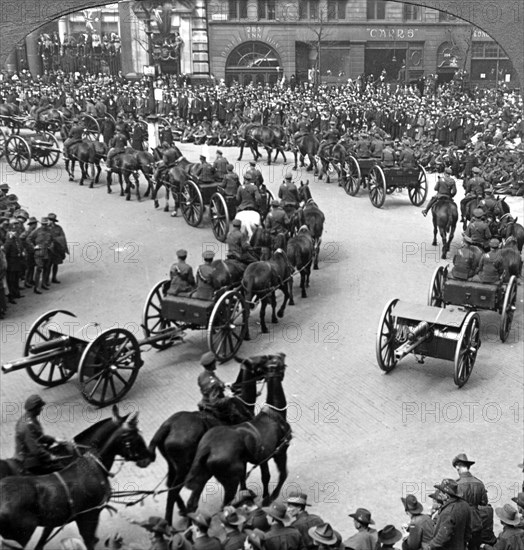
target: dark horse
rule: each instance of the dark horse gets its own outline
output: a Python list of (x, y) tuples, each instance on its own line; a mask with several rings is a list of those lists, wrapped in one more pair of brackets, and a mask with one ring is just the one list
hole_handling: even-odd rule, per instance
[(512, 235), (503, 241), (502, 247), (499, 250), (500, 255), (504, 268), (505, 278), (505, 282), (508, 282), (510, 277), (514, 275), (518, 278), (522, 273), (522, 260), (521, 255), (518, 250), (518, 246), (517, 239)]
[(239, 162), (242, 158), (245, 145), (249, 146), (255, 160), (258, 160), (261, 155), (258, 150), (259, 145), (265, 148), (268, 156), (267, 164), (271, 165), (271, 156), (273, 149), (276, 149), (274, 161), (280, 151), (285, 163), (286, 159), (283, 148), (285, 140), (285, 132), (281, 127), (275, 126), (266, 126), (256, 123), (242, 124), (238, 130), (238, 135), (240, 142), (240, 154), (238, 160)]
[(176, 216), (178, 208), (180, 207), (182, 185), (192, 178), (192, 172), (197, 165), (194, 163), (190, 163), (184, 156), (180, 155), (175, 166), (171, 167), (163, 177), (158, 179), (155, 184), (152, 197), (154, 201), (155, 209), (159, 206), (157, 194), (161, 187), (165, 187), (165, 199), (166, 201), (164, 209), (165, 213), (169, 211), (169, 197), (171, 192), (174, 202), (174, 211), (171, 216)]
[[(300, 285), (302, 298), (307, 298), (306, 288), (309, 287), (309, 282), (314, 249), (313, 238), (307, 225), (303, 225), (299, 230), (296, 235), (290, 238), (287, 244), (287, 248), (286, 252), (290, 263), (300, 274)], [(293, 295), (291, 283), (290, 288), (291, 297)]]
[[(121, 191), (120, 196), (126, 195), (126, 200), (131, 200), (131, 189), (133, 186), (130, 179), (132, 174), (135, 182), (137, 200), (141, 199), (139, 187), (139, 178), (138, 173), (141, 172), (148, 182), (148, 186), (145, 195), (146, 198), (153, 189), (152, 175), (155, 163), (153, 155), (145, 151), (138, 151), (131, 148), (126, 148), (124, 152), (116, 155), (112, 160), (112, 166), (108, 169), (107, 178), (107, 187), (108, 193), (111, 193), (112, 173), (118, 174), (120, 187)], [(126, 184), (125, 192), (123, 186), (123, 179)]]
[[(244, 273), (242, 280), (242, 285), (245, 291), (246, 301), (251, 303), (251, 307), (255, 307), (252, 301), (255, 296), (261, 300), (260, 314), (261, 333), (267, 333), (268, 331), (265, 321), (265, 313), (268, 303), (271, 303), (272, 311), (272, 323), (278, 323), (277, 315), (282, 319), (288, 300), (290, 305), (294, 305), (293, 299), (289, 289), (292, 284), (292, 269), (285, 253), (282, 249), (277, 249), (274, 253), (269, 261), (259, 261), (249, 264)], [(282, 306), (276, 314), (276, 290), (280, 289), (284, 295)]]
[[(199, 442), (203, 436), (210, 428), (224, 424), (223, 420), (219, 419), (208, 411), (182, 411), (174, 414), (164, 421), (153, 437), (149, 446), (150, 453), (154, 456), (157, 447), (168, 464), (167, 486), (169, 489), (166, 506), (165, 519), (171, 524), (175, 502), (176, 502), (182, 515), (186, 515), (187, 511), (185, 504), (180, 496), (184, 481), (189, 472), (198, 447)], [(267, 356), (259, 356), (241, 360), (241, 368), (237, 380), (233, 386), (240, 393), (230, 401), (230, 412), (229, 416), (231, 424), (242, 422), (248, 420), (253, 417), (257, 393), (257, 381), (261, 379), (263, 374), (262, 367), (271, 359)]]
[(108, 149), (104, 143), (98, 141), (84, 140), (74, 144), (69, 147), (69, 158), (65, 160), (65, 168), (69, 175), (69, 181), (74, 181), (75, 162), (78, 161), (81, 169), (81, 176), (79, 185), (84, 185), (84, 179), (89, 179), (88, 168), (91, 165), (96, 172), (92, 178), (89, 188), (93, 188), (94, 183), (98, 183), (101, 170), (100, 161), (105, 158)]
[(115, 422), (111, 425), (113, 429), (107, 434), (109, 423), (102, 421), (105, 440), (100, 440), (99, 450), (87, 452), (58, 473), (38, 476), (11, 476), (0, 481), (0, 534), (3, 538), (14, 540), (25, 548), (38, 525), (45, 528), (35, 550), (41, 550), (53, 529), (75, 520), (87, 550), (93, 550), (98, 540), (95, 535), (101, 510), (105, 507), (111, 495), (110, 470), (117, 455), (121, 456), (126, 460), (136, 462), (139, 467), (147, 467), (150, 462), (150, 454), (137, 428), (137, 413), (126, 420), (118, 418), (118, 409), (114, 408)]
[[(250, 421), (234, 426), (221, 426), (212, 428), (201, 439), (190, 471), (185, 481), (185, 487), (193, 491), (186, 507), (192, 511), (197, 509), (200, 496), (208, 480), (214, 476), (224, 487), (224, 506), (232, 501), (239, 485), (246, 488), (246, 468), (248, 463), (260, 466), (263, 489), (263, 505), (277, 498), (287, 476), (287, 451), (291, 438), (291, 429), (286, 419), (287, 404), (282, 385), (285, 367), (285, 354), (272, 355), (271, 361), (263, 367), (267, 388), (266, 402), (261, 411)], [(268, 462), (272, 457), (279, 471), (279, 481), (270, 496), (269, 489), (270, 474)]]
[(345, 174), (343, 168), (345, 164), (346, 154), (346, 148), (340, 143), (333, 144), (335, 145), (328, 146), (323, 149), (323, 156), (319, 156), (320, 162), (320, 170), (319, 179), (322, 179), (324, 172), (326, 175), (326, 183), (330, 183), (329, 170), (329, 164), (331, 163), (337, 173), (339, 185), (341, 185)]
[(309, 185), (309, 180), (304, 185), (303, 181), (298, 189), (299, 199), (302, 205), (296, 212), (291, 222), (292, 228), (292, 233), (296, 233), (301, 226), (306, 225), (310, 232), (313, 239), (314, 250), (313, 259), (313, 267), (316, 271), (318, 267), (320, 248), (325, 220), (325, 216), (313, 199)]
[(432, 246), (437, 246), (437, 231), (439, 231), (442, 241), (442, 259), (446, 259), (454, 234), (458, 220), (458, 209), (456, 203), (452, 200), (446, 200), (440, 199), (432, 206), (433, 236)]
[(518, 218), (513, 218), (510, 214), (506, 214), (501, 217), (499, 227), (499, 233), (502, 239), (509, 239), (512, 235), (515, 239), (516, 243), (519, 253), (521, 253), (524, 245), (524, 228), (521, 224), (517, 223)]
[[(475, 197), (469, 200), (470, 201), (466, 204), (465, 213), (466, 215), (463, 224), (463, 229), (466, 230), (468, 223), (472, 218), (472, 213), (475, 208), (482, 208), (486, 213), (486, 208), (483, 199)], [(509, 212), (509, 206), (506, 201), (505, 198), (501, 200), (501, 199), (497, 197), (497, 200), (491, 212), (494, 217), (500, 217)]]
[(297, 170), (298, 156), (300, 153), (300, 165), (301, 167), (305, 166), (304, 159), (307, 155), (310, 163), (306, 170), (309, 171), (314, 170), (315, 175), (318, 170), (317, 164), (315, 156), (318, 150), (320, 142), (315, 134), (311, 133), (307, 133), (295, 139), (295, 143), (293, 149), (295, 163), (292, 170)]

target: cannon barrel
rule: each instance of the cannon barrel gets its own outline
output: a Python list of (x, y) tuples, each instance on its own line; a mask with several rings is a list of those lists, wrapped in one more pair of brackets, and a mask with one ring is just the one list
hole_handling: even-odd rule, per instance
[(60, 347), (56, 349), (30, 356), (2, 365), (1, 371), (6, 374), (20, 370), (46, 362), (55, 359), (63, 358), (71, 353), (74, 353), (76, 349), (74, 346), (67, 346), (65, 347)]
[(33, 355), (37, 354), (54, 349), (67, 347), (71, 341), (70, 337), (65, 335), (57, 338), (50, 339), (50, 340), (32, 345), (29, 349), (29, 352)]

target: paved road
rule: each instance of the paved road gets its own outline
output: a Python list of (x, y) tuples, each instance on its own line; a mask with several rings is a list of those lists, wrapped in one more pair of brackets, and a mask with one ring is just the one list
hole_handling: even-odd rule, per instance
[[(314, 505), (312, 511), (328, 518), (345, 537), (354, 531), (348, 515), (359, 505), (370, 508), (379, 528), (390, 522), (398, 526), (406, 520), (399, 498), (411, 491), (428, 504), (426, 496), (441, 478), (454, 475), (450, 458), (463, 451), (478, 461), (474, 472), (488, 484), (494, 506), (504, 504), (517, 490), (522, 478), (516, 466), (522, 459), (522, 335), (523, 319), (521, 286), (518, 293), (518, 309), (507, 344), (498, 342), (498, 315), (482, 312), (482, 344), (473, 373), (464, 389), (454, 387), (452, 363), (428, 359), (422, 366), (409, 356), (389, 375), (382, 375), (375, 361), (375, 338), (379, 316), (386, 302), (393, 297), (424, 304), (432, 272), (443, 263), (432, 243), (432, 227), (402, 192), (387, 197), (385, 208), (377, 211), (363, 192), (353, 199), (335, 184), (326, 185), (303, 171), (296, 178), (311, 181), (313, 195), (327, 216), (319, 271), (313, 273), (308, 299), (298, 299), (272, 331), (242, 345), (241, 355), (283, 350), (288, 357), (285, 385), (294, 437), (289, 453), (289, 475), (286, 490), (301, 487)], [(1, 328), (1, 362), (20, 356), (26, 330), (37, 316), (52, 308), (71, 309), (80, 319), (108, 326), (127, 326), (138, 333), (143, 304), (149, 289), (167, 274), (176, 250), (182, 246), (189, 250), (189, 263), (197, 266), (203, 249), (216, 243), (207, 220), (201, 228), (191, 228), (182, 220), (154, 208), (149, 200), (126, 202), (115, 193), (108, 196), (103, 186), (92, 190), (67, 181), (63, 171), (56, 169), (46, 173), (33, 169), (25, 175), (13, 174), (3, 160), (0, 164), (2, 181), (7, 180), (25, 205), (37, 216), (56, 211), (74, 252), (61, 270), (62, 284), (39, 296), (29, 295), (19, 302)], [(120, 407), (125, 410), (139, 410), (142, 432), (148, 441), (163, 419), (175, 411), (194, 409), (199, 398), (196, 384), (199, 357), (206, 347), (201, 333), (189, 333), (184, 344), (165, 352), (145, 351), (145, 364), (134, 387)], [(45, 411), (46, 429), (55, 435), (69, 437), (110, 412), (91, 409), (80, 397), (74, 379), (63, 386), (42, 391), (22, 372), (0, 377), (2, 457), (12, 454), (14, 426), (26, 395), (39, 390), (50, 405)], [(163, 514), (164, 497), (147, 500), (144, 507), (124, 508), (112, 519), (104, 512), (99, 533), (104, 536), (118, 529), (132, 540), (146, 539), (143, 531), (130, 524), (130, 520)], [(161, 458), (146, 471), (126, 463), (114, 481), (119, 489), (136, 485), (152, 489), (167, 471)], [(270, 188), (275, 192), (289, 166), (261, 166)], [(218, 487), (210, 483), (202, 505), (211, 511), (219, 509)], [(236, 377), (235, 362), (219, 367), (219, 375), (228, 382)], [(190, 160), (198, 158), (201, 149), (190, 145), (181, 147)], [(512, 209), (522, 220), (522, 199), (508, 199)], [(237, 149), (224, 149), (225, 156), (232, 160)], [(248, 482), (258, 485), (260, 476), (255, 472)], [(75, 534), (75, 527), (68, 527), (63, 533)], [(259, 331), (252, 316), (252, 333)]]

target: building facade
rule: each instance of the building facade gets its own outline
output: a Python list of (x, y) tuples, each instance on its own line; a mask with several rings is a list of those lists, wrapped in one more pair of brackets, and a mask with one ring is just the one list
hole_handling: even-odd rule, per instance
[(517, 87), (516, 74), (507, 56), (485, 33), (458, 19), (433, 9), (383, 0), (209, 0), (208, 5), (208, 20), (211, 70), (216, 78), (224, 78), (227, 84), (237, 81), (243, 84), (254, 83), (273, 83), (285, 76), (288, 80), (294, 75), (298, 82), (319, 80), (325, 83), (343, 83), (362, 74), (373, 75), (376, 80), (384, 69), (386, 79), (410, 83), (423, 75), (437, 74), (440, 81), (448, 81), (459, 68), (470, 72), (472, 84), (495, 85), (496, 74), (511, 86)]

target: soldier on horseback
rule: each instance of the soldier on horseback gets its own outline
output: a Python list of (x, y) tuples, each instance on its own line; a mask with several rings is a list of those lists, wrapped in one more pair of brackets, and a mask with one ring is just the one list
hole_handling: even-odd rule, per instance
[(205, 156), (201, 154), (200, 158), (200, 162), (195, 168), (193, 173), (195, 177), (197, 177), (200, 183), (205, 184), (215, 183), (215, 170), (212, 165), (209, 164)]
[(300, 202), (298, 190), (296, 186), (292, 180), (291, 174), (287, 174), (284, 181), (281, 185), (278, 192), (278, 196), (281, 200), (281, 203), (287, 216), (288, 216), (290, 220), (298, 207)]
[(282, 208), (279, 200), (271, 200), (271, 209), (265, 221), (266, 228), (270, 233), (274, 245), (278, 235), (284, 235), (286, 241), (289, 231), (290, 220), (283, 208)]
[(252, 160), (253, 161), (249, 161), (250, 167), (246, 172), (244, 177), (254, 183), (258, 188), (264, 183), (264, 179), (261, 171), (256, 168), (256, 162)]
[(228, 414), (230, 407), (230, 397), (225, 397), (224, 392), (226, 388), (226, 384), (216, 375), (216, 358), (212, 352), (206, 352), (201, 358), (200, 364), (205, 369), (198, 377), (198, 385), (202, 395), (202, 398), (198, 405), (199, 410), (209, 412), (220, 419), (228, 420)]
[(125, 152), (125, 149), (128, 145), (128, 139), (124, 134), (120, 133), (116, 133), (111, 140), (109, 145), (111, 147), (108, 152), (106, 162), (106, 168), (109, 173), (112, 168), (112, 162), (115, 156)]
[(466, 212), (470, 201), (484, 198), (486, 183), (484, 179), (479, 175), (481, 170), (477, 167), (473, 167), (472, 171), (474, 175), (471, 179), (465, 181), (463, 185), (465, 193), (465, 197), (461, 201), (460, 205), (461, 213), (461, 221), (463, 224), (466, 220)]
[(235, 219), (232, 223), (233, 228), (228, 234), (226, 240), (226, 244), (228, 248), (227, 253), (227, 257), (230, 259), (234, 259), (243, 263), (248, 264), (257, 261), (247, 237), (247, 234), (241, 231), (241, 220)]
[(261, 197), (257, 185), (246, 176), (245, 176), (243, 184), (239, 188), (237, 192), (237, 200), (238, 206), (237, 211), (252, 210), (258, 212)]
[(166, 178), (169, 171), (175, 165), (179, 158), (177, 151), (173, 148), (169, 148), (164, 150), (162, 154), (162, 159), (157, 165), (155, 171), (153, 175), (153, 180), (157, 182), (162, 181)]
[(340, 137), (340, 133), (337, 128), (335, 121), (330, 121), (330, 128), (324, 133), (323, 138), (319, 146), (317, 154), (320, 158), (322, 158), (326, 149), (334, 145), (339, 141)]
[(83, 139), (83, 127), (79, 123), (79, 119), (75, 116), (72, 120), (72, 125), (69, 131), (67, 139), (63, 142), (63, 152), (65, 160), (69, 160), (69, 153), (70, 147), (77, 143), (80, 143)]
[(439, 176), (434, 189), (437, 191), (437, 195), (433, 196), (428, 203), (425, 209), (423, 209), (422, 213), (425, 217), (428, 212), (438, 200), (450, 200), (452, 201), (457, 192), (455, 180), (451, 176), (452, 168), (446, 167), (444, 177)]
[(45, 435), (38, 418), (46, 402), (37, 394), (29, 396), (26, 400), (24, 406), (26, 413), (17, 421), (15, 435), (15, 458), (21, 462), (24, 469), (31, 474), (40, 475), (49, 473), (57, 469), (55, 464), (53, 464), (54, 457), (48, 448), (57, 442), (52, 436)]
[(301, 117), (297, 124), (298, 130), (294, 133), (293, 138), (294, 143), (296, 144), (297, 140), (303, 136), (311, 132), (311, 125), (309, 119), (308, 113), (305, 111), (301, 113)]

